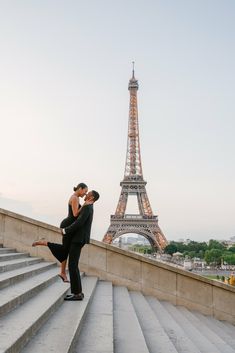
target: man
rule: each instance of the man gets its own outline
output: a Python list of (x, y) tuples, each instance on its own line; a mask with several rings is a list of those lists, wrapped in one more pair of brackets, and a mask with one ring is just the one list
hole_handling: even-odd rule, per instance
[(93, 203), (99, 199), (99, 192), (92, 190), (86, 195), (85, 200), (91, 202), (91, 204), (86, 205), (82, 208), (80, 213), (76, 221), (66, 228), (62, 229), (63, 236), (67, 236), (72, 237), (71, 244), (69, 252), (69, 263), (68, 265), (70, 278), (71, 294), (66, 296), (64, 300), (68, 301), (72, 301), (83, 300), (84, 296), (82, 289), (80, 273), (78, 265), (82, 247), (90, 242), (90, 235), (93, 216)]

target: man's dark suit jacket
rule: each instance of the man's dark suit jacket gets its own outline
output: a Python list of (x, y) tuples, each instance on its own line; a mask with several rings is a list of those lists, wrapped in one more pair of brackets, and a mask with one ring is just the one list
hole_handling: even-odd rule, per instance
[(93, 216), (93, 205), (87, 205), (82, 208), (80, 213), (78, 217), (75, 222), (74, 222), (69, 226), (65, 228), (64, 227), (65, 232), (65, 236), (71, 236), (72, 238), (72, 243), (76, 243), (87, 244), (90, 242), (90, 238), (91, 228)]

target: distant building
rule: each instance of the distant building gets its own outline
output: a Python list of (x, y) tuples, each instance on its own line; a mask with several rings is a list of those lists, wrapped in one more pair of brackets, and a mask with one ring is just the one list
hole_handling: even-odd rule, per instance
[(223, 239), (224, 240), (217, 240), (228, 248), (232, 246), (235, 246), (235, 236), (231, 236), (229, 240), (225, 239), (227, 240)]
[(121, 239), (121, 243), (123, 244), (130, 245), (136, 245), (134, 244), (143, 245), (150, 245), (149, 241), (144, 237), (140, 235), (135, 234), (137, 235), (132, 234), (134, 235), (124, 235), (120, 237), (115, 239), (113, 242), (115, 244), (120, 243), (120, 240), (118, 239)]

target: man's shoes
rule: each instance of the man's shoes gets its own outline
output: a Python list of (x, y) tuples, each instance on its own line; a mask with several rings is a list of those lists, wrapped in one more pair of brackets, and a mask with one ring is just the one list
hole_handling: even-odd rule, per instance
[[(77, 295), (81, 295), (84, 299), (84, 293), (82, 292)], [(71, 294), (67, 294), (66, 297), (70, 297), (70, 296), (75, 294), (72, 293)]]
[(82, 301), (84, 298), (84, 294), (82, 293), (78, 293), (80, 294), (72, 294), (68, 295), (63, 299), (66, 301)]

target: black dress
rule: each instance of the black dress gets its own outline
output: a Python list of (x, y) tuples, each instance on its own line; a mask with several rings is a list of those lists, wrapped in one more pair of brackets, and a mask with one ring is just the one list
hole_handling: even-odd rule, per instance
[[(48, 242), (48, 246), (50, 250), (53, 255), (58, 261), (62, 262), (67, 259), (68, 256), (71, 243), (71, 236), (67, 235), (63, 235), (65, 236), (62, 236), (62, 244), (60, 244)], [(73, 215), (72, 207), (69, 203), (68, 208), (68, 216), (63, 220), (62, 221), (60, 225), (60, 228), (64, 228), (72, 224), (72, 223), (78, 218)], [(80, 203), (79, 205), (79, 209), (81, 207)]]

